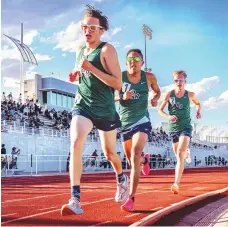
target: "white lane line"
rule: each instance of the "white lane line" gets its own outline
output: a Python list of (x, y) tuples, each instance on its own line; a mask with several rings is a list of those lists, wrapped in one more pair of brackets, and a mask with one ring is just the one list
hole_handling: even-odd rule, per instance
[(16, 214), (18, 213), (14, 213), (10, 214), (5, 214), (0, 216), (3, 217), (8, 216), (6, 217), (11, 216)]
[(70, 194), (70, 192), (66, 193), (64, 193), (52, 195), (47, 195), (34, 197), (23, 199), (17, 199), (11, 200), (7, 200), (3, 202), (0, 202), (3, 204), (12, 202), (25, 201), (26, 200), (37, 199), (49, 197), (57, 196), (65, 194)]
[(57, 206), (53, 206), (53, 207), (44, 208), (40, 209), (36, 209), (40, 211), (54, 208), (57, 208)]
[[(67, 191), (69, 192), (58, 194), (57, 194), (49, 195), (51, 194), (42, 196), (37, 196), (29, 198), (18, 199), (8, 200), (7, 200), (3, 202), (0, 202), (3, 204), (12, 202), (25, 201), (33, 199), (38, 199), (42, 198), (51, 197), (57, 196), (59, 195), (70, 194), (70, 190)], [(83, 193), (86, 192), (102, 191), (100, 189), (94, 190), (90, 189), (92, 190), (84, 190)]]
[[(3, 222), (1, 223), (4, 224), (5, 224), (13, 222), (20, 220), (28, 219), (29, 218), (38, 216), (48, 214), (53, 212), (60, 211), (60, 208), (56, 209), (44, 212), (31, 215), (22, 217), (20, 218), (10, 220)], [(82, 205), (87, 205), (97, 203), (104, 202), (102, 201), (114, 200), (113, 196), (112, 198), (108, 198), (97, 201), (92, 202), (82, 203)]]
[[(1, 223), (4, 224), (5, 224), (17, 221), (19, 220), (28, 219), (28, 218), (42, 215), (58, 211), (60, 211), (60, 209), (54, 209), (56, 210), (52, 210), (47, 212), (38, 213), (33, 215), (25, 216), (20, 218), (14, 219), (4, 222)], [(86, 205), (90, 204), (99, 203), (105, 201), (112, 200), (115, 198), (111, 197), (113, 198), (108, 198), (101, 200), (92, 202), (82, 203), (82, 205)], [(211, 180), (207, 181), (203, 181), (200, 183), (203, 183), (215, 181), (226, 179), (227, 178), (218, 178)], [(149, 191), (141, 193), (137, 193), (137, 195), (140, 194), (145, 194), (150, 193), (156, 191), (155, 189), (154, 191)], [(182, 187), (185, 186), (189, 186), (189, 184), (185, 184), (187, 185), (182, 185)], [(199, 183), (194, 183), (190, 185), (198, 184)], [(44, 197), (49, 197), (47, 196), (41, 196)], [(157, 191), (161, 191), (159, 190), (157, 190)], [(32, 199), (31, 197), (30, 199)], [(166, 189), (167, 191), (167, 188)]]

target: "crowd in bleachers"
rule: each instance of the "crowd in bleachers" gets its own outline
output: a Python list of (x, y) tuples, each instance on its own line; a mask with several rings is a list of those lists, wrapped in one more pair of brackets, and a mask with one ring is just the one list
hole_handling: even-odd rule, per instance
[[(33, 128), (38, 128), (41, 126), (46, 126), (57, 129), (59, 130), (64, 129), (68, 129), (72, 118), (72, 113), (65, 110), (63, 111), (59, 111), (57, 112), (54, 108), (50, 111), (46, 108), (41, 106), (38, 100), (38, 98), (34, 103), (34, 100), (28, 97), (26, 99), (25, 103), (22, 103), (21, 93), (18, 99), (14, 100), (11, 92), (7, 97), (3, 91), (2, 97), (1, 104), (1, 118), (4, 122), (4, 120), (9, 121), (16, 121), (16, 119), (20, 119), (20, 122), (25, 122), (28, 127)], [(41, 122), (40, 117), (41, 115), (45, 117), (49, 120), (52, 120), (54, 123), (47, 125), (43, 122)]]
[(225, 158), (220, 156), (218, 157), (217, 157), (214, 155), (210, 155), (206, 157), (205, 156), (205, 160), (206, 166), (218, 165), (225, 166), (228, 164), (228, 162)]

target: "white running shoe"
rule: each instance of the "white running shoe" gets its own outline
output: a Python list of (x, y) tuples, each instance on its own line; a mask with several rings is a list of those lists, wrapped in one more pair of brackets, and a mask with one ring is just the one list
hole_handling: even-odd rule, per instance
[(118, 202), (125, 202), (128, 198), (129, 194), (128, 185), (129, 179), (127, 175), (125, 173), (124, 175), (124, 181), (122, 183), (118, 183), (117, 186), (117, 191), (115, 197), (115, 201)]
[(173, 194), (178, 194), (179, 192), (179, 187), (177, 183), (174, 183), (171, 187), (171, 192), (175, 193)]
[(191, 163), (192, 161), (190, 154), (190, 150), (189, 147), (186, 151), (186, 158), (185, 159), (187, 163)]
[(62, 206), (61, 213), (62, 216), (64, 216), (76, 214), (82, 214), (83, 212), (83, 211), (81, 207), (81, 205), (78, 199), (76, 198), (71, 198), (69, 201), (69, 203)]

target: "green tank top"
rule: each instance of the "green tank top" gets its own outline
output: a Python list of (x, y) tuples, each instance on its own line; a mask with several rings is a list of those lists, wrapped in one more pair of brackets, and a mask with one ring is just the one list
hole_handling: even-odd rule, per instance
[(176, 115), (178, 119), (175, 123), (171, 123), (173, 122), (169, 121), (169, 131), (172, 132), (179, 132), (184, 130), (185, 129), (192, 129), (191, 123), (190, 110), (190, 101), (188, 95), (188, 91), (186, 90), (183, 97), (180, 98), (176, 97), (174, 90), (172, 90), (170, 96), (169, 102), (168, 103), (168, 107), (169, 115)]
[[(111, 121), (115, 120), (117, 114), (116, 112), (114, 98), (114, 89), (111, 87), (105, 84), (90, 72), (82, 69), (80, 70), (79, 87), (75, 97), (75, 102), (72, 110), (79, 109), (85, 111), (88, 115), (97, 120), (105, 119)], [(82, 48), (78, 56), (76, 62), (76, 66), (83, 56), (94, 66), (103, 72), (107, 73), (103, 67), (100, 58), (100, 54), (102, 47), (107, 43), (103, 42), (88, 55), (84, 56), (85, 47)]]
[(131, 83), (128, 79), (126, 70), (122, 73), (122, 78), (123, 82), (122, 89), (120, 93), (121, 94), (122, 94), (127, 91), (134, 90), (134, 94), (133, 99), (127, 100), (120, 100), (119, 111), (121, 121), (122, 125), (122, 129), (125, 129), (134, 124), (138, 122), (142, 119), (147, 119), (143, 121), (145, 122), (141, 122), (139, 123), (144, 123), (149, 121), (148, 102), (148, 93), (149, 91), (145, 72), (141, 70), (141, 79), (139, 83), (135, 84)]

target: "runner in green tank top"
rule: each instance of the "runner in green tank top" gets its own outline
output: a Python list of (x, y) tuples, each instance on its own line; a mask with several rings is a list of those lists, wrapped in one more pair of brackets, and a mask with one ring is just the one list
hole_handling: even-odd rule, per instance
[(71, 123), (70, 136), (71, 140), (70, 153), (71, 151), (70, 162), (71, 199), (68, 204), (63, 205), (61, 211), (61, 215), (78, 214), (83, 214), (80, 202), (80, 182), (82, 171), (82, 158), (83, 146), (89, 133), (94, 126), (98, 129), (101, 142), (101, 146), (108, 161), (110, 161), (116, 174), (117, 182), (117, 191), (115, 197), (116, 202), (120, 202), (125, 201), (128, 197), (128, 179), (127, 175), (123, 174), (122, 167), (122, 163), (120, 157), (115, 150), (116, 145), (117, 129), (120, 125), (119, 116), (115, 110), (114, 95), (114, 90), (119, 90), (122, 85), (122, 77), (117, 55), (115, 48), (110, 44), (100, 41), (101, 35), (109, 28), (107, 18), (99, 11), (89, 5), (84, 17), (81, 27), (86, 41), (86, 46), (82, 48), (77, 57), (76, 66), (74, 70), (70, 73), (69, 78), (71, 82), (79, 80), (79, 87), (76, 95), (75, 102), (72, 113), (73, 117)]
[[(194, 92), (192, 92), (185, 90), (185, 87), (187, 75), (184, 71), (175, 71), (173, 74), (175, 89), (167, 93), (164, 100), (161, 105), (159, 109), (159, 114), (169, 120), (169, 128), (170, 136), (172, 137), (173, 149), (177, 159), (177, 162), (175, 172), (175, 181), (170, 190), (175, 194), (179, 194), (179, 185), (184, 169), (184, 159), (191, 154), (187, 152), (189, 144), (192, 134), (192, 130), (190, 114), (190, 101), (194, 103), (196, 107), (197, 111), (196, 117), (197, 119), (201, 118), (200, 108), (200, 104), (195, 95)], [(165, 113), (164, 108), (168, 103), (168, 108), (169, 114)]]
[(144, 175), (148, 175), (150, 171), (150, 164), (149, 166), (150, 155), (141, 156), (142, 152), (152, 129), (148, 109), (148, 96), (150, 88), (154, 91), (154, 95), (151, 101), (151, 105), (156, 108), (160, 94), (160, 90), (157, 84), (156, 77), (151, 73), (142, 71), (141, 68), (144, 64), (143, 59), (143, 55), (139, 49), (130, 49), (127, 54), (127, 71), (123, 72), (122, 75), (123, 84), (118, 96), (114, 99), (120, 102), (119, 112), (122, 125), (121, 131), (123, 139), (123, 148), (131, 168), (130, 183), (130, 192), (128, 200), (120, 208), (126, 211), (132, 211), (134, 208), (134, 198), (138, 185), (140, 174), (140, 163), (142, 166), (142, 172)]

